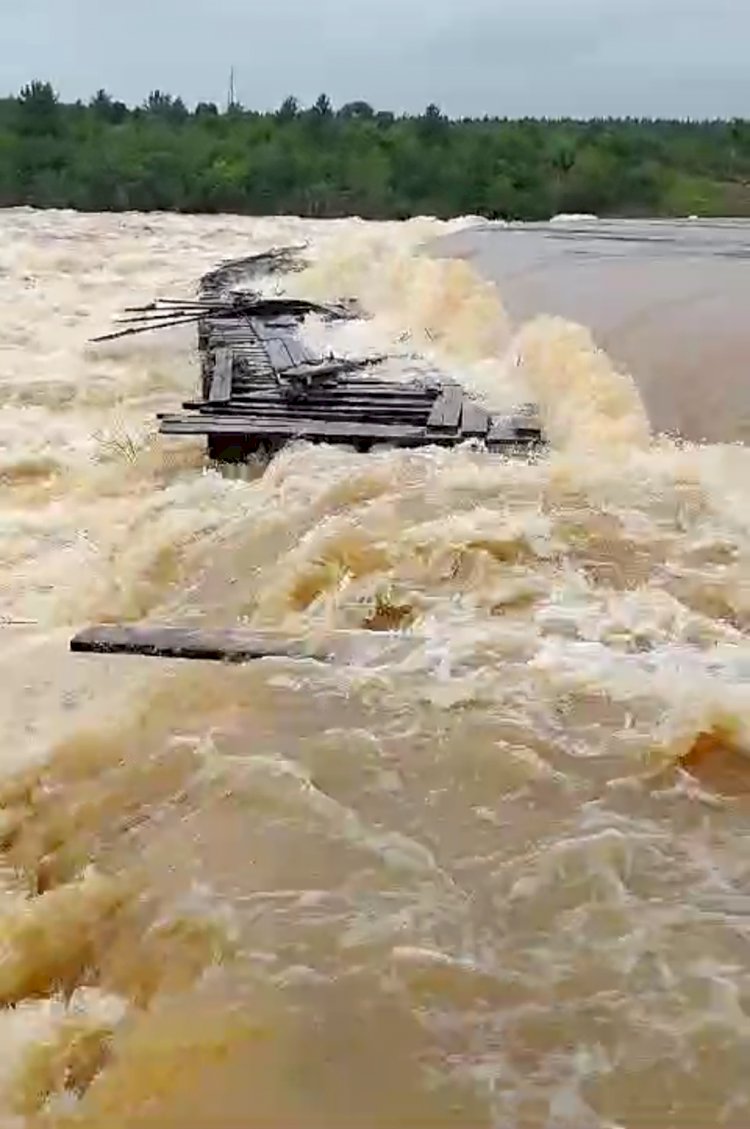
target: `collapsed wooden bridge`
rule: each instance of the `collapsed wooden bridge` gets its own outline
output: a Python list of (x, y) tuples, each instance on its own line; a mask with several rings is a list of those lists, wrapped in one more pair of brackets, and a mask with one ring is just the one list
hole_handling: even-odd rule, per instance
[[(118, 330), (95, 340), (106, 341), (176, 325), (197, 324), (201, 366), (201, 398), (185, 401), (180, 412), (160, 416), (160, 431), (168, 435), (206, 435), (210, 455), (216, 460), (241, 461), (256, 452), (270, 453), (292, 440), (346, 444), (365, 451), (378, 444), (405, 447), (429, 445), (453, 446), (468, 440), (480, 440), (488, 449), (522, 454), (541, 444), (542, 438), (535, 410), (526, 406), (514, 414), (493, 415), (468, 395), (458, 383), (435, 373), (409, 381), (392, 379), (388, 357), (346, 358), (316, 353), (302, 337), (303, 321), (312, 314), (329, 320), (363, 317), (353, 302), (325, 306), (297, 298), (267, 297), (243, 287), (254, 275), (299, 269), (298, 249), (286, 249), (225, 263), (203, 278), (199, 298), (189, 301), (163, 299), (127, 310)], [(401, 633), (339, 632), (319, 643), (236, 627), (220, 631), (170, 625), (109, 625), (87, 629), (71, 640), (71, 651), (84, 654), (129, 655), (242, 663), (270, 657), (328, 662), (361, 662), (398, 643)]]
[(345, 444), (364, 452), (379, 444), (401, 447), (454, 446), (468, 440), (480, 440), (488, 449), (520, 454), (542, 442), (536, 411), (526, 405), (513, 414), (491, 414), (464, 391), (461, 385), (436, 372), (410, 380), (395, 379), (387, 356), (354, 358), (320, 355), (305, 340), (301, 331), (305, 319), (313, 314), (330, 321), (363, 316), (353, 303), (322, 305), (302, 299), (278, 297), (269, 298), (242, 286), (257, 273), (299, 269), (298, 249), (285, 249), (223, 264), (202, 279), (199, 297), (193, 301), (162, 300), (129, 311), (126, 328), (99, 340), (175, 325), (197, 323), (201, 368), (201, 396), (184, 402), (180, 411), (160, 415), (160, 432), (169, 435), (206, 436), (210, 458), (241, 463), (256, 452), (271, 453), (292, 440)]

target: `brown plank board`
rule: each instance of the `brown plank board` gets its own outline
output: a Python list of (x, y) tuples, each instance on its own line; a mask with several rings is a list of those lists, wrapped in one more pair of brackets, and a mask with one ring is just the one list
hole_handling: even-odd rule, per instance
[(232, 393), (233, 352), (229, 349), (223, 348), (216, 351), (213, 370), (211, 376), (207, 399), (212, 403), (228, 401)]
[(253, 631), (241, 629), (216, 630), (174, 627), (96, 626), (83, 631), (71, 640), (70, 648), (74, 653), (123, 654), (155, 657), (243, 663), (268, 657), (309, 658), (326, 661), (332, 656), (323, 649), (318, 649), (302, 641), (278, 633)]
[(463, 434), (470, 437), (485, 437), (489, 431), (491, 420), (489, 413), (473, 400), (466, 398), (463, 402), (460, 427)]
[(464, 398), (464, 392), (460, 385), (446, 385), (434, 404), (428, 423), (429, 428), (455, 429), (458, 427)]

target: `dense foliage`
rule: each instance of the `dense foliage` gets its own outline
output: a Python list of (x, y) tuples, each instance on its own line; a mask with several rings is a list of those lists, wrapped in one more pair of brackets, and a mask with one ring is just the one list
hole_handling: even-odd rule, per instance
[(750, 121), (689, 122), (633, 120), (449, 120), (433, 105), (420, 116), (396, 116), (357, 101), (335, 110), (326, 94), (307, 110), (290, 96), (275, 113), (256, 113), (235, 105), (222, 112), (209, 102), (189, 110), (181, 99), (155, 91), (143, 106), (132, 110), (101, 91), (88, 103), (61, 104), (49, 83), (33, 82), (16, 98), (0, 99), (0, 206), (70, 207), (82, 210), (163, 210), (399, 218), (417, 215), (481, 214), (492, 217), (538, 219), (560, 212), (592, 212), (602, 215), (750, 215)]

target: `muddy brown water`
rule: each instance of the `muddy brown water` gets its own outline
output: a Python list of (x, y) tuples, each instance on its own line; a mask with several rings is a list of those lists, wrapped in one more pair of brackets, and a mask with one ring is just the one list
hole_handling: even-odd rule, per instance
[[(675, 361), (655, 427), (638, 388), (653, 411), (658, 366), (636, 380), (597, 346), (599, 313), (629, 289), (586, 236), (578, 246), (603, 261), (594, 304), (560, 305), (524, 289), (509, 248), (508, 287), (487, 278), (505, 258), (500, 235), (426, 220), (404, 225), (0, 212), (0, 719), (4, 749), (0, 791), (0, 1125), (27, 1126), (501, 1127), (505, 1129), (745, 1127), (750, 1119), (747, 1068), (750, 996), (749, 925), (750, 510), (743, 487), (750, 465), (740, 438), (745, 389), (719, 313), (713, 350), (728, 362), (702, 375), (709, 400), (725, 380), (724, 431), (712, 413), (711, 443), (675, 442), (658, 432), (686, 429)], [(206, 467), (201, 446), (156, 437), (153, 414), (185, 397), (197, 377), (190, 331), (93, 349), (86, 340), (132, 299), (186, 293), (186, 283), (223, 256), (302, 239), (310, 243), (311, 268), (285, 284), (320, 298), (358, 293), (373, 315), (367, 323), (307, 330), (340, 350), (398, 350), (393, 376), (413, 370), (420, 350), (495, 406), (538, 399), (553, 446), (547, 458), (511, 462), (473, 450), (357, 453), (304, 446), (285, 450), (264, 473), (235, 478)], [(241, 668), (69, 656), (66, 644), (73, 630), (96, 620), (248, 624), (307, 634), (401, 626), (411, 632), (396, 646), (370, 644), (338, 666), (271, 661)], [(742, 241), (746, 228), (700, 228), (706, 272), (738, 293), (744, 276), (721, 240)], [(554, 296), (574, 294), (573, 268), (556, 264)], [(445, 259), (418, 253), (445, 235)], [(683, 277), (677, 229), (672, 277)], [(647, 283), (673, 319), (662, 284)]]
[(507, 310), (520, 323), (543, 312), (587, 325), (610, 358), (635, 377), (653, 428), (699, 441), (746, 441), (750, 433), (750, 385), (747, 360), (750, 350), (750, 323), (746, 314), (750, 288), (750, 227), (743, 220), (632, 222), (569, 219), (547, 225), (486, 225), (448, 237), (441, 253), (455, 253), (469, 260), (482, 275), (498, 284)]

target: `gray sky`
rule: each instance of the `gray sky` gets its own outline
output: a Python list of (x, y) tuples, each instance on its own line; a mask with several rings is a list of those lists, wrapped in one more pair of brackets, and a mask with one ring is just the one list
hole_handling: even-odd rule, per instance
[(433, 100), (451, 114), (750, 116), (750, 0), (116, 0), (0, 0), (0, 92), (13, 92), (32, 77), (49, 78), (66, 98), (87, 97), (101, 86), (127, 102), (139, 102), (156, 86), (188, 100), (225, 100), (230, 64), (236, 65), (238, 98), (251, 108), (272, 108), (291, 92), (307, 103), (326, 90), (336, 104), (361, 97), (381, 108), (417, 111)]

